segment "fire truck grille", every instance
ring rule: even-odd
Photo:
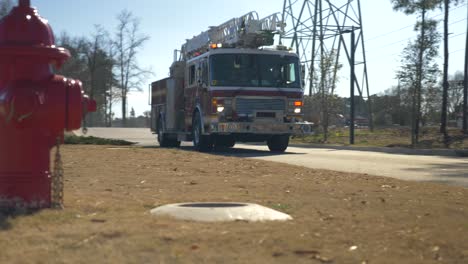
[[[285,99],[253,99],[241,98],[237,98],[235,103],[236,109],[236,113],[239,115],[253,115],[254,111],[283,111],[285,110]]]

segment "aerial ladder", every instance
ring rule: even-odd
[[[271,46],[274,42],[274,35],[284,32],[285,25],[280,18],[280,13],[275,13],[260,20],[257,12],[253,11],[240,17],[232,19],[218,26],[211,27],[207,30],[192,38],[187,40],[180,51],[181,55],[180,60],[187,60],[197,56],[209,50],[210,45],[218,45],[218,48],[222,47],[241,48],[257,48],[263,46]],[[175,55],[177,59],[177,50]]]

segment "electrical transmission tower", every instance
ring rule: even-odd
[[[344,51],[351,70],[350,78],[351,88],[355,85],[362,99],[367,99],[369,109],[369,124],[372,130],[373,124],[367,70],[366,57],[360,0],[284,0],[282,19],[286,26],[280,40],[283,45],[288,45],[296,51],[305,67],[305,75],[306,85],[310,96],[324,91],[323,73],[318,73],[325,67],[320,64],[333,59],[334,68],[327,90],[333,94],[338,80],[337,70],[340,64],[340,56]],[[348,39],[347,34],[351,34],[353,36]],[[323,80],[317,80],[319,75]]]

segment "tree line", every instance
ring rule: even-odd
[[[88,125],[103,126],[111,126],[115,115],[114,111],[116,104],[121,103],[122,126],[128,125],[128,94],[132,91],[141,91],[145,80],[151,73],[148,69],[144,69],[138,64],[137,57],[145,43],[149,40],[148,36],[140,32],[140,20],[127,10],[123,10],[116,17],[116,26],[111,33],[101,25],[95,25],[93,32],[86,36],[71,36],[63,31],[56,39],[56,45],[64,47],[70,51],[72,57],[60,68],[54,70],[59,74],[82,81],[84,91],[97,102],[97,112],[89,115],[87,119]],[[0,18],[9,13],[13,5],[12,0],[0,0]],[[133,118],[135,111],[131,111]]]
[[[407,15],[417,15],[417,20],[414,27],[416,38],[410,41],[402,52],[400,69],[396,73],[398,85],[389,89],[382,93],[370,96],[368,100],[372,101],[372,113],[368,113],[363,99],[358,97],[353,98],[357,108],[356,116],[372,116],[375,125],[399,125],[411,127],[411,141],[414,146],[419,143],[420,127],[429,125],[438,126],[441,133],[446,141],[450,140],[447,128],[448,121],[461,118],[463,111],[463,100],[465,73],[458,71],[451,77],[448,73],[449,56],[448,45],[449,34],[448,27],[450,6],[458,5],[465,2],[464,0],[390,0],[395,12],[402,12]],[[305,97],[305,118],[319,123],[326,143],[328,135],[328,125],[337,123],[337,119],[349,119],[349,104],[351,99],[341,98],[335,94],[336,81],[330,81],[341,68],[341,64],[332,64],[336,51],[322,53],[318,69],[314,69],[314,86],[319,87],[318,93]],[[442,34],[437,31],[438,21],[428,17],[428,13],[437,9],[444,10],[444,30]],[[435,60],[439,57],[439,46],[442,39],[444,44],[444,64],[441,71]]]
[[[400,69],[396,73],[398,85],[368,99],[373,103],[373,113],[368,113],[363,99],[358,97],[353,99],[357,107],[357,115],[364,116],[372,115],[376,125],[397,124],[411,127],[411,144],[418,144],[421,125],[439,125],[441,134],[448,138],[447,126],[448,120],[457,119],[463,108],[463,93],[465,74],[461,71],[452,76],[448,74],[449,53],[448,48],[448,24],[450,7],[465,2],[464,0],[390,0],[395,11],[418,16],[414,28],[416,38],[410,41],[402,52]],[[117,25],[111,33],[98,24],[89,36],[73,37],[63,32],[57,39],[57,44],[70,50],[72,57],[57,73],[82,80],[85,91],[98,102],[98,111],[89,118],[90,124],[110,126],[114,117],[115,104],[121,103],[122,126],[127,124],[128,93],[133,90],[141,90],[144,81],[151,73],[147,70],[140,67],[136,59],[137,55],[149,37],[140,33],[139,20],[130,12],[125,10],[116,16]],[[324,140],[327,140],[328,126],[334,123],[340,115],[348,116],[350,100],[336,96],[336,74],[343,66],[333,63],[336,59],[336,51],[322,53],[319,67],[315,70],[313,82],[319,88],[318,93],[305,98],[305,110],[306,118],[320,123],[324,133]],[[438,21],[428,17],[428,13],[437,9],[444,10],[444,34],[437,32]],[[444,63],[442,71],[435,61],[439,57],[438,50],[441,40],[444,44]],[[5,15],[12,6],[12,0],[0,0],[0,16]]]
[[[412,129],[411,138],[412,145],[418,144],[420,133],[420,125],[424,125],[430,120],[435,123],[440,125],[440,132],[443,136],[445,141],[449,140],[447,129],[448,118],[456,118],[457,114],[462,113],[460,101],[460,82],[463,83],[465,73],[458,73],[453,76],[451,83],[449,80],[449,52],[448,48],[449,36],[449,29],[448,27],[450,7],[464,2],[464,0],[391,0],[394,10],[402,12],[408,15],[418,14],[418,18],[414,28],[417,33],[416,39],[409,42],[402,54],[402,63],[401,68],[397,73],[397,77],[399,81],[398,94],[408,96],[412,102],[408,102],[411,108],[407,109],[411,117],[411,125]],[[444,23],[443,38],[441,35],[437,30],[438,21],[427,17],[428,13],[436,9],[442,9],[444,13],[443,25]],[[442,73],[435,61],[438,56],[438,50],[441,37],[443,39],[444,51],[443,57],[444,61]],[[442,83],[437,83],[440,76],[442,74]]]

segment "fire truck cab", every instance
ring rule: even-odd
[[[151,83],[151,129],[157,136],[161,147],[179,147],[181,141],[192,141],[196,150],[209,151],[214,148],[232,148],[236,142],[266,142],[271,151],[284,152],[288,146],[290,135],[310,133],[312,124],[302,121],[303,94],[301,65],[297,55],[283,47],[268,49],[263,46],[273,45],[273,36],[279,32],[279,24],[276,14],[260,20],[254,11],[239,18],[232,19],[218,27],[214,27],[186,42],[180,51],[175,52],[175,59],[170,68],[170,77]]]

